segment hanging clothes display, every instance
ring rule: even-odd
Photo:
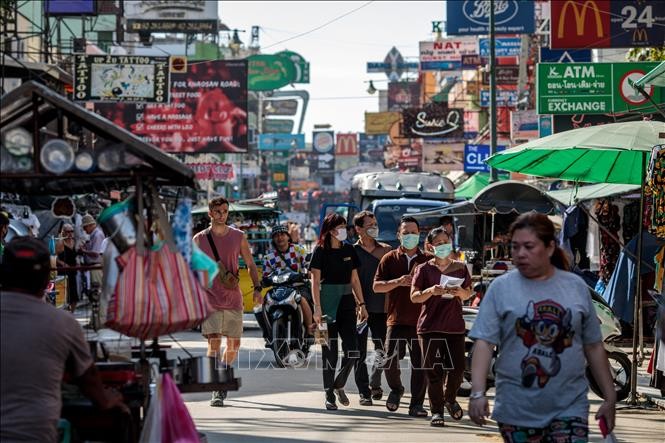
[[[604,283],[608,282],[614,270],[620,252],[621,246],[612,236],[618,237],[618,232],[621,228],[619,213],[619,208],[608,199],[598,201],[595,210],[595,215],[600,225],[609,231],[612,235],[608,234],[604,229],[600,229],[600,262],[599,277]]]
[[[589,220],[586,214],[578,205],[568,207],[564,213],[563,228],[561,231],[561,244],[571,253],[573,260],[573,264],[576,265],[581,269],[590,269],[590,261],[587,252],[587,236]]]
[[[647,176],[646,189],[649,195],[648,201],[651,206],[650,222],[649,231],[653,233],[657,238],[665,239],[665,145],[657,145],[652,151]]]
[[[640,200],[633,202],[626,205],[623,209],[622,234],[624,244],[628,243],[634,236],[638,234],[639,226],[640,204]]]

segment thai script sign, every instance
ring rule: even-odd
[[[457,38],[445,38],[438,41],[424,41],[419,43],[420,55],[420,71],[458,70],[461,69],[462,63],[461,64],[462,56],[476,53],[476,40],[472,37],[461,37]]]

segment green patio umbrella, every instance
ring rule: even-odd
[[[490,178],[490,173],[478,172],[470,177],[455,189],[455,198],[463,198],[470,199],[474,197],[489,184]],[[506,174],[498,174],[498,180],[505,180],[510,177]]]
[[[634,297],[633,358],[631,376],[631,395],[629,403],[637,404],[637,351],[640,309],[638,293],[641,287],[642,242],[644,193],[646,170],[651,151],[655,145],[665,144],[665,122],[639,121],[594,126],[567,131],[532,141],[498,153],[488,159],[487,163],[495,168],[537,176],[558,178],[582,182],[627,184],[640,185],[642,189],[636,267],[637,282]]]
[[[665,122],[639,121],[601,125],[571,130],[541,138],[498,153],[488,159],[487,163],[495,168],[536,176],[557,178],[574,181],[596,183],[642,184],[644,155],[648,159],[651,150],[656,145],[665,143],[665,138],[659,138],[660,134],[665,132]]]

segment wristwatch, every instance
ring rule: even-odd
[[[255,285],[254,287],[254,291],[262,291],[262,289],[263,289],[261,285]]]

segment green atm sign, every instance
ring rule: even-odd
[[[655,62],[640,62],[638,63],[539,63],[537,71],[537,105],[539,114],[597,114],[618,113],[637,110],[648,111],[653,108],[650,102],[633,88],[632,84],[659,64]],[[662,88],[651,86],[645,89],[656,103],[662,103]]]

